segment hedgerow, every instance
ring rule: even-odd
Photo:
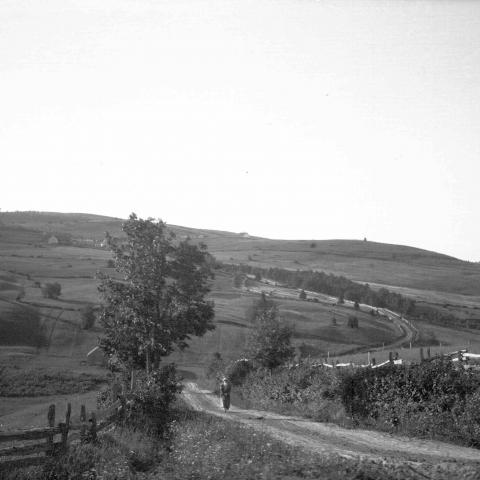
[[[473,446],[480,447],[480,373],[465,369],[448,361],[436,360],[416,365],[387,367],[378,369],[330,369],[303,364],[294,368],[284,367],[272,371],[258,370],[249,374],[242,386],[242,394],[249,403],[257,408],[274,410],[284,413],[298,414],[322,421],[332,421],[347,426],[361,425],[366,427],[430,438],[436,438]]]

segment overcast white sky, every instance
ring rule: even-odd
[[[153,0],[0,0],[0,209],[4,210],[36,210],[97,213],[125,217],[134,210],[138,215],[159,217],[172,224],[237,231],[275,238],[361,238],[417,246],[476,261],[480,260],[480,2],[470,1]]]

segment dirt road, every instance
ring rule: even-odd
[[[287,443],[323,455],[338,455],[347,458],[396,463],[410,463],[415,467],[425,471],[425,467],[452,471],[451,479],[462,465],[468,465],[472,472],[471,478],[480,478],[480,450],[457,446],[436,441],[419,440],[372,431],[358,429],[350,430],[331,424],[313,422],[302,418],[261,411],[240,409],[234,406],[225,414],[221,408],[219,398],[207,391],[199,389],[195,383],[190,382],[185,385],[184,397],[193,408],[225,419],[242,423]],[[435,478],[428,475],[424,478]]]

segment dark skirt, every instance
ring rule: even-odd
[[[222,400],[223,408],[228,410],[230,407],[230,394],[222,394]]]

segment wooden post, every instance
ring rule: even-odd
[[[393,358],[393,354],[390,350],[389,355],[389,361],[390,365],[393,365],[394,363]]]
[[[92,412],[90,421],[91,423],[89,435],[89,441],[93,443],[97,442],[97,425],[96,416],[95,412]]]
[[[55,405],[51,404],[49,407],[47,418],[48,422],[48,426],[51,428],[55,428]],[[49,434],[46,439],[46,455],[49,456],[53,455],[53,449],[54,435]]]
[[[61,433],[61,448],[64,453],[67,449],[67,444],[71,412],[71,405],[69,402],[67,405],[67,409],[65,417],[65,422],[61,427],[62,432]]]
[[[80,430],[80,434],[81,442],[82,444],[86,442],[86,409],[85,405],[81,405],[80,418],[81,425]]]
[[[430,347],[428,347],[427,350],[427,358],[429,359],[431,358],[431,354]]]

